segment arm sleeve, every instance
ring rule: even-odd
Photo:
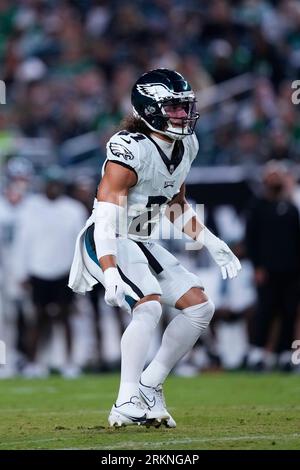
[[[99,259],[107,255],[112,255],[117,256],[117,244],[116,242],[117,234],[124,234],[124,229],[126,217],[126,212],[124,208],[118,205],[107,202],[101,201],[97,203],[95,210],[95,221],[94,238],[97,256]]]

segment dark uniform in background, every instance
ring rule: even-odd
[[[291,346],[294,339],[295,326],[299,296],[300,262],[300,225],[298,209],[285,196],[284,180],[281,174],[276,174],[273,169],[265,177],[265,196],[255,200],[249,210],[248,214],[246,235],[248,254],[255,268],[255,273],[258,296],[258,303],[256,315],[254,319],[252,345],[263,348],[267,345],[273,321],[276,315],[280,319],[278,332],[274,352],[279,354],[284,352],[291,351]]]

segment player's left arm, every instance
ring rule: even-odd
[[[185,184],[183,184],[180,189],[179,193],[172,200],[169,204],[165,214],[176,227],[195,241],[200,241],[207,248],[215,262],[218,264],[221,269],[223,279],[235,277],[241,268],[240,262],[230,249],[226,243],[214,235],[201,221],[191,206],[187,201],[185,195]]]

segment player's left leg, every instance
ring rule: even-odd
[[[161,347],[153,360],[145,370],[141,377],[140,392],[146,402],[150,403],[155,401],[164,413],[166,408],[162,391],[162,385],[168,375],[175,365],[186,353],[190,351],[203,331],[206,329],[214,313],[214,305],[204,292],[199,278],[185,269],[176,258],[159,245],[148,245],[152,254],[156,260],[160,260],[162,270],[157,276],[163,292],[162,297],[163,302],[180,310],[180,313],[170,322],[163,335]],[[176,423],[169,414],[169,420],[164,423],[170,427],[175,427]]]
[[[168,325],[163,335],[161,346],[155,357],[143,373],[141,377],[140,386],[140,392],[145,401],[149,403],[155,399],[158,403],[163,413],[167,411],[162,389],[162,385],[172,369],[185,354],[190,351],[203,331],[206,329],[214,313],[214,306],[201,289],[197,287],[191,289],[176,302],[176,306],[181,312]],[[168,412],[169,419],[162,420],[167,427],[175,427],[176,423]]]
[[[214,313],[214,305],[200,288],[193,287],[177,300],[175,307],[182,311],[168,325],[164,333],[161,346],[157,354],[151,363],[142,375],[141,381],[145,384],[154,386],[158,384],[162,384],[170,372],[177,363],[186,353],[190,351],[203,331],[206,329]]]

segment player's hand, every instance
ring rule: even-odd
[[[239,270],[241,270],[241,266],[240,262],[230,249],[226,243],[214,235],[205,227],[204,232],[204,244],[207,248],[211,255],[214,260],[221,269],[223,279],[227,279],[227,277],[231,279],[237,276]]]
[[[125,299],[125,286],[116,267],[108,267],[104,272],[105,296],[104,298],[106,303],[111,306],[115,306],[124,307]]]

